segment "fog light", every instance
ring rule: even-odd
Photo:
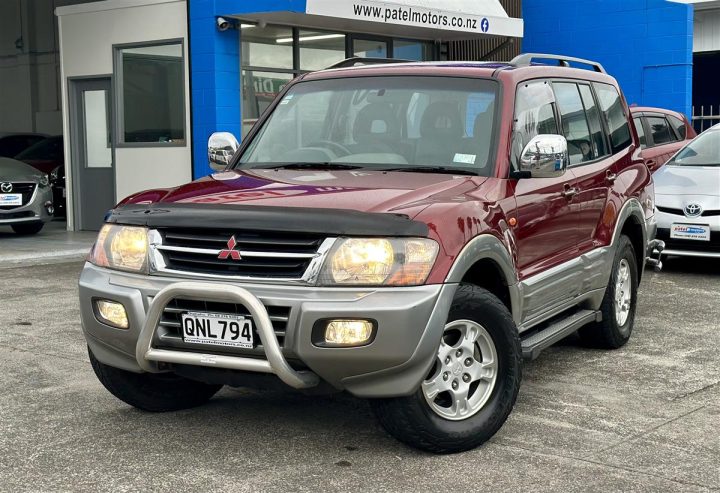
[[[325,343],[333,345],[352,346],[361,345],[367,343],[372,336],[373,330],[373,323],[366,320],[332,320],[327,323],[325,334]]]
[[[126,311],[123,305],[119,303],[105,300],[96,300],[96,314],[101,321],[117,328],[125,329],[129,328],[129,324]]]

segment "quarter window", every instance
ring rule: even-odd
[[[595,83],[594,85],[601,110],[609,131],[612,150],[614,154],[624,149],[630,145],[632,141],[628,122],[620,96],[616,88],[611,85],[600,83]]]
[[[647,121],[651,132],[653,142],[655,146],[666,144],[676,140],[669,127],[669,125],[666,119],[662,117],[647,117]]]
[[[680,138],[680,140],[685,140],[687,137],[687,129],[684,122],[680,119],[671,115],[668,115],[669,122],[673,127]]]
[[[588,124],[583,105],[577,85],[573,83],[553,83],[558,107],[561,118],[563,133],[567,140],[568,146],[568,151],[571,165],[577,164],[594,159],[593,150]]]
[[[185,145],[185,95],[183,45],[179,42],[119,48],[116,53],[116,71],[119,81],[119,144],[166,145]]]
[[[545,81],[540,81],[523,84],[517,89],[511,158],[512,165],[517,169],[520,156],[525,147],[533,137],[542,134],[559,134],[558,127],[554,111],[555,97],[549,83]]]

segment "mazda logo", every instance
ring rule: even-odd
[[[700,205],[695,203],[692,203],[685,206],[685,215],[688,217],[697,217],[701,215],[703,210],[701,206]]]
[[[12,192],[13,188],[13,187],[12,183],[8,183],[6,182],[1,184],[0,185],[0,191],[2,191],[4,193],[8,193]]]

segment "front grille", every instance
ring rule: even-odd
[[[657,209],[661,212],[674,215],[681,216],[685,217],[685,212],[681,209],[672,208],[657,206]],[[720,210],[704,210],[698,217],[707,217],[720,216]]]
[[[156,335],[157,339],[156,346],[162,348],[185,349],[229,354],[248,353],[264,355],[264,350],[257,331],[257,324],[253,320],[253,337],[255,346],[252,350],[246,349],[217,346],[208,346],[204,350],[202,345],[194,344],[188,344],[183,341],[181,327],[182,314],[195,311],[211,313],[241,315],[252,320],[250,313],[243,305],[229,303],[193,300],[175,299],[168,304],[163,312]],[[269,315],[280,347],[284,347],[286,331],[290,313],[290,307],[266,306]]]
[[[657,239],[664,241],[666,250],[683,250],[701,252],[720,253],[720,232],[716,231],[711,231],[710,237],[710,241],[675,239],[670,239],[670,230],[666,229],[658,229],[657,234]]]
[[[155,246],[163,256],[164,266],[159,269],[198,275],[204,274],[253,278],[286,279],[301,279],[314,258],[318,256],[318,250],[326,237],[316,234],[254,231],[246,231],[190,229],[158,229],[163,244]],[[230,238],[234,238],[234,250],[240,253],[240,259],[234,258],[232,254],[222,259],[220,253],[229,248]]]
[[[12,191],[8,193],[18,194],[22,195],[22,206],[0,206],[0,210],[11,210],[16,208],[25,206],[29,204],[32,198],[34,192],[37,185],[34,183],[28,183],[12,182]]]

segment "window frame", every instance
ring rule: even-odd
[[[111,85],[111,89],[113,93],[112,100],[114,105],[112,130],[114,137],[114,147],[119,148],[154,148],[189,147],[188,116],[187,100],[188,94],[187,88],[188,84],[186,62],[187,64],[186,44],[184,38],[170,38],[159,40],[116,44],[112,44],[113,56],[113,75]],[[124,137],[125,130],[123,82],[122,50],[129,48],[142,48],[175,44],[180,44],[182,56],[181,72],[182,84],[182,126],[184,138],[180,141],[168,142],[125,142]]]

